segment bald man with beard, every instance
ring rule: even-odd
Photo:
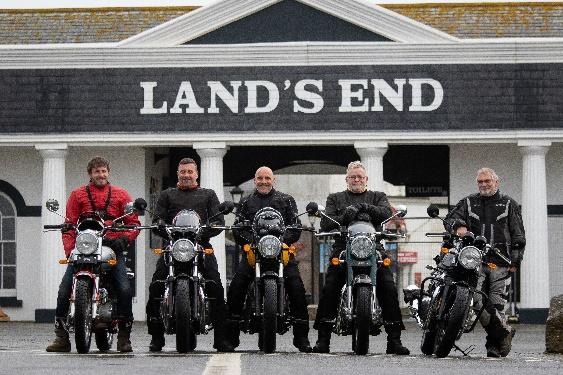
[[[256,213],[261,209],[267,207],[273,208],[280,212],[286,225],[301,224],[296,218],[297,210],[295,199],[290,195],[274,190],[275,176],[270,168],[264,166],[257,169],[254,180],[255,188],[254,192],[242,200],[237,210],[237,220],[247,220],[252,221]],[[308,338],[309,325],[307,305],[305,297],[305,289],[298,268],[298,263],[291,254],[289,261],[284,270],[285,289],[289,297],[289,306],[291,315],[296,319],[293,325],[294,338],[292,343],[300,352],[308,352],[312,351]],[[255,276],[255,270],[249,264],[244,252],[241,261],[230,285],[228,292],[228,304],[232,325],[234,325],[232,343],[234,347],[238,347],[240,331],[238,325],[249,285]],[[251,232],[237,231],[234,236],[238,245],[242,246],[253,241]],[[300,231],[286,231],[283,240],[289,246],[299,240]]]

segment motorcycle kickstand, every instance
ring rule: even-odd
[[[454,345],[454,350],[461,352],[464,356],[469,356],[470,353],[475,349],[475,345],[471,345],[469,346],[464,350],[460,348],[460,347],[455,344]]]

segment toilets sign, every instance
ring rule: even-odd
[[[169,96],[159,90],[159,81],[140,81],[140,87],[143,93],[143,104],[139,111],[141,115],[182,114],[217,114],[221,113],[240,114],[274,113],[280,106],[280,98],[285,97],[292,113],[314,114],[319,113],[326,109],[327,102],[333,105],[332,109],[339,113],[396,111],[397,112],[431,112],[440,108],[444,98],[444,90],[440,81],[430,78],[396,78],[392,80],[375,79],[340,79],[330,84],[328,90],[324,79],[301,79],[294,82],[288,79],[279,84],[268,80],[227,81],[208,81],[203,84],[194,84],[190,81],[182,81],[177,84],[177,89]],[[383,106],[384,101],[388,106]]]

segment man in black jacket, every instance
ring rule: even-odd
[[[218,212],[219,201],[215,192],[210,189],[201,188],[197,183],[198,171],[196,162],[189,158],[184,158],[179,163],[177,172],[178,182],[176,187],[164,190],[158,198],[156,210],[157,218],[169,225],[178,212],[185,209],[194,210],[200,217],[202,222],[206,222],[208,217],[212,216]],[[223,288],[215,255],[206,253],[204,257],[202,272],[204,279],[214,281],[206,284],[206,288],[210,297],[215,301],[215,306],[211,310],[211,315],[214,325],[214,348],[221,352],[232,352],[233,348],[225,337],[225,322],[227,314]],[[146,308],[148,332],[153,336],[148,350],[155,352],[160,351],[165,344],[164,327],[159,315],[160,301],[164,293],[164,284],[157,281],[167,279],[168,271],[164,263],[164,258],[160,257],[157,262],[156,267],[149,290],[149,298]],[[214,230],[203,233],[200,243],[204,248],[211,248],[210,238],[219,234],[221,230]],[[219,226],[224,225],[223,215],[218,215],[210,224]],[[165,234],[157,230],[158,235],[165,236]]]
[[[365,168],[361,162],[355,161],[348,165],[346,177],[347,190],[329,195],[327,199],[326,210],[327,215],[345,227],[356,219],[358,215],[368,215],[372,223],[376,228],[380,227],[380,223],[392,215],[392,210],[385,193],[367,190],[368,177]],[[332,265],[328,267],[324,286],[318,308],[314,328],[318,330],[318,339],[313,351],[320,353],[328,353],[330,349],[330,341],[333,323],[336,317],[341,289],[345,283],[346,269],[343,265]],[[400,339],[401,330],[405,329],[400,311],[397,291],[392,274],[388,267],[379,267],[377,274],[377,283],[376,290],[377,298],[382,309],[383,318],[386,322],[385,329],[387,333],[387,354],[407,355],[411,353],[403,346]],[[341,251],[346,248],[345,239],[337,239],[334,244],[331,258],[338,258]],[[336,224],[324,217],[321,221],[321,231],[328,231],[339,228]]]
[[[290,195],[282,193],[274,189],[275,178],[271,169],[263,166],[256,171],[254,181],[256,189],[251,195],[242,200],[237,210],[237,215],[239,219],[252,221],[258,210],[267,207],[273,208],[281,213],[285,225],[300,224],[296,216],[298,212],[294,198]],[[290,312],[295,319],[293,326],[294,337],[293,342],[294,346],[302,352],[310,352],[311,348],[308,338],[309,325],[307,306],[303,282],[299,273],[298,264],[291,254],[289,262],[284,268],[285,289],[289,297],[289,304]],[[229,287],[227,300],[232,323],[235,324],[232,340],[235,347],[239,345],[239,337],[240,331],[236,323],[240,319],[248,287],[251,281],[255,276],[255,269],[249,265],[245,252]],[[250,233],[242,231],[236,231],[235,236],[237,244],[242,246],[251,242],[252,238]],[[300,231],[285,230],[284,243],[290,245],[298,241],[300,236]]]
[[[448,230],[453,230],[457,235],[462,236],[469,230],[476,235],[484,235],[489,243],[494,249],[485,255],[484,262],[489,265],[482,267],[477,287],[488,295],[488,301],[479,320],[487,333],[486,346],[488,357],[506,357],[510,351],[512,338],[515,333],[515,329],[508,325],[504,313],[511,282],[511,276],[519,267],[523,257],[526,242],[523,224],[518,203],[507,195],[501,194],[498,189],[500,183],[497,175],[491,168],[481,168],[477,173],[476,181],[480,192],[461,199],[456,206],[446,217],[444,226]],[[481,294],[474,294],[474,309],[478,311],[483,303]]]

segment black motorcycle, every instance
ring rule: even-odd
[[[252,223],[245,221],[231,227],[234,230],[243,230],[251,232],[252,242],[243,247],[249,265],[255,269],[255,278],[249,285],[241,319],[239,326],[242,331],[250,334],[259,333],[258,348],[266,353],[271,353],[275,351],[277,334],[283,334],[289,330],[295,319],[289,312],[288,298],[284,285],[284,267],[288,264],[291,254],[295,252],[295,248],[287,246],[283,241],[284,233],[289,230],[303,231],[311,229],[293,225],[285,225],[281,213],[272,207],[266,207],[259,210],[255,215]]]
[[[66,320],[66,327],[70,332],[74,332],[76,346],[78,353],[89,353],[92,333],[94,333],[97,348],[102,351],[106,351],[111,348],[114,335],[117,331],[117,300],[110,273],[112,267],[117,264],[116,254],[110,247],[103,245],[103,239],[105,234],[111,231],[120,231],[136,229],[136,227],[119,225],[124,217],[142,209],[139,204],[142,200],[138,199],[135,203],[131,202],[126,205],[124,215],[113,220],[110,225],[106,225],[103,219],[98,212],[85,212],[80,215],[76,224],[45,225],[44,230],[59,230],[64,231],[75,230],[77,234],[75,247],[68,259],[60,260],[59,264],[68,264],[74,266],[74,271],[69,313]],[[64,216],[58,214],[59,204],[57,200],[51,199],[46,202],[46,209],[64,218]],[[135,276],[129,268],[127,273],[129,280]]]
[[[379,249],[384,250],[381,241],[386,240],[395,240],[404,236],[400,234],[384,231],[378,232],[368,218],[360,218],[345,227],[324,213],[324,208],[311,201],[307,207],[307,212],[311,215],[319,217],[321,216],[339,225],[339,230],[332,232],[316,234],[317,237],[340,236],[346,240],[346,249],[342,251],[338,259],[333,259],[334,265],[342,264],[346,265],[346,283],[341,290],[340,302],[333,332],[339,335],[352,335],[352,348],[355,354],[364,355],[369,352],[369,335],[377,335],[381,332],[380,327],[385,324],[376,296],[376,277],[379,267],[391,265],[390,259],[383,257]],[[381,223],[382,228],[389,221],[398,217],[402,218],[406,215],[407,209],[403,206],[398,208],[396,213]]]
[[[197,334],[207,334],[214,328],[210,316],[211,302],[206,292],[206,281],[203,277],[200,268],[207,250],[203,248],[199,242],[203,231],[213,229],[226,229],[226,227],[212,226],[208,224],[202,224],[199,216],[194,210],[180,210],[173,219],[170,225],[166,224],[147,226],[139,229],[157,229],[169,241],[165,249],[159,249],[154,252],[164,257],[164,263],[169,270],[166,279],[153,281],[165,284],[164,295],[160,304],[160,316],[164,324],[165,334],[176,334],[176,350],[181,353],[192,351],[197,347]],[[208,223],[217,216],[230,213],[234,209],[234,205],[231,201],[219,204],[218,213],[208,218]]]
[[[415,286],[410,286],[403,290],[405,302],[409,305],[412,314],[423,330],[421,345],[421,351],[426,355],[434,354],[438,357],[446,357],[454,347],[466,355],[466,351],[459,348],[454,342],[460,339],[463,333],[471,332],[475,326],[484,308],[481,308],[476,314],[472,308],[474,293],[480,293],[486,302],[487,297],[484,293],[476,289],[480,270],[483,265],[483,257],[490,248],[485,237],[481,236],[476,237],[469,231],[462,238],[444,231],[444,233],[425,233],[429,237],[443,237],[443,242],[440,254],[434,258],[437,267],[427,266],[432,271],[431,275],[422,281],[420,289]],[[432,204],[427,210],[429,217],[441,219],[438,215],[438,207]]]

